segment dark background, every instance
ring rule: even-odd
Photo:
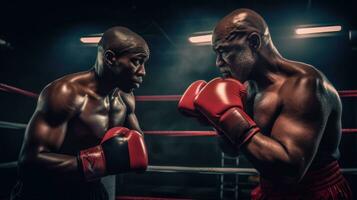
[[[146,68],[147,75],[141,88],[136,91],[136,95],[158,95],[181,94],[192,81],[199,79],[209,80],[218,75],[218,70],[214,67],[215,56],[210,46],[195,46],[189,43],[187,39],[192,33],[212,30],[218,20],[236,8],[250,8],[261,14],[268,23],[274,43],[282,55],[286,58],[312,64],[326,75],[338,90],[357,89],[356,73],[357,51],[348,37],[348,30],[357,30],[357,20],[356,7],[351,0],[347,1],[335,0],[285,1],[281,0],[263,1],[254,0],[250,1],[229,0],[211,1],[150,1],[121,0],[110,2],[79,2],[49,1],[45,3],[6,1],[0,2],[0,38],[10,43],[12,48],[0,45],[0,82],[38,93],[46,84],[66,74],[87,70],[94,64],[96,48],[80,44],[79,37],[99,33],[112,26],[118,25],[125,26],[142,35],[147,41],[151,50],[151,57]],[[147,174],[118,176],[117,194],[163,196],[209,199],[219,199],[219,175],[185,174],[145,173]],[[214,138],[206,137],[174,137],[146,136],[151,165],[171,165],[220,167],[221,155]],[[137,106],[137,114],[143,130],[208,130],[190,119],[182,117],[176,110],[176,102],[139,102]],[[36,105],[36,100],[16,94],[0,92],[0,121],[27,123]],[[16,160],[23,139],[23,130],[13,130],[0,128],[0,163],[8,162]],[[342,25],[342,32],[323,37],[305,38],[294,38],[294,30],[295,26],[312,24],[321,25]],[[340,162],[343,167],[357,167],[356,150],[356,134],[343,135],[341,146],[342,156]],[[343,128],[357,128],[356,112],[357,103],[355,98],[343,98]],[[0,197],[5,199],[16,179],[16,168],[0,169]],[[356,175],[346,175],[353,188],[357,192]],[[240,192],[243,199],[254,184],[246,181],[247,185]],[[240,166],[251,166],[242,156]]]

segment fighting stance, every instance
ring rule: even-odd
[[[139,171],[144,171],[148,163],[147,155],[142,133],[135,114],[135,102],[133,90],[139,87],[145,74],[145,63],[149,57],[149,47],[142,37],[124,27],[113,27],[104,33],[98,47],[96,63],[91,70],[68,75],[54,81],[44,88],[39,97],[36,109],[28,125],[19,158],[19,180],[12,192],[12,199],[46,199],[101,200],[108,199],[108,195],[101,181],[101,177],[124,172]]]
[[[222,150],[235,157],[240,150],[251,162],[261,175],[260,185],[252,191],[252,199],[351,199],[351,191],[346,181],[342,175],[337,160],[339,156],[338,146],[341,138],[341,103],[337,92],[324,75],[312,66],[283,58],[274,46],[266,23],[260,15],[249,9],[238,9],[223,18],[214,29],[212,41],[214,50],[217,56],[216,64],[222,74],[223,78],[217,78],[207,83],[203,81],[196,81],[186,90],[179,103],[179,110],[187,115],[206,119],[218,132],[220,139]]]

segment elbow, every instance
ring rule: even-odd
[[[31,174],[35,174],[36,172],[36,162],[38,155],[36,154],[27,154],[23,155],[20,155],[20,156],[17,163],[18,172],[20,177],[22,177],[27,176]]]
[[[291,159],[286,163],[285,164],[285,168],[286,174],[285,174],[287,178],[287,183],[296,184],[298,184],[303,178],[306,172],[308,166],[304,158],[300,158],[302,159]]]
[[[31,171],[30,166],[32,165],[31,160],[32,159],[30,159],[26,156],[23,155],[19,157],[17,164],[18,172],[20,177],[23,177]]]
[[[289,163],[279,164],[273,167],[271,173],[270,171],[268,176],[267,174],[267,178],[271,179],[275,182],[277,182],[281,184],[297,184],[302,180],[304,176],[306,171],[304,165],[300,163],[292,162],[294,163]]]
[[[285,184],[298,184],[302,179],[304,175],[305,174],[300,171],[302,170],[296,169],[289,169],[288,172],[281,174],[280,177],[281,180],[279,181]]]

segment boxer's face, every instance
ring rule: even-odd
[[[248,37],[247,33],[239,33],[231,38],[227,39],[225,34],[217,34],[213,33],[213,48],[216,53],[216,65],[219,69],[223,77],[231,77],[239,80],[243,82],[247,80],[252,70],[252,69],[256,62],[256,59],[247,39]]]
[[[146,74],[145,69],[145,64],[149,58],[149,54],[147,46],[140,46],[132,48],[119,56],[115,56],[115,58],[110,66],[110,68],[117,82],[118,86],[124,90],[131,90],[139,87],[143,80],[143,78]]]

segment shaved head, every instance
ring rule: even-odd
[[[105,31],[98,45],[105,51],[110,50],[114,52],[118,55],[120,55],[129,51],[134,51],[140,49],[144,50],[146,52],[143,52],[149,54],[149,49],[147,44],[143,38],[134,32],[129,29],[124,27],[117,26],[109,29]]]
[[[264,19],[257,13],[249,9],[237,9],[226,16],[218,22],[213,32],[212,41],[212,46],[216,54],[216,65],[224,77],[233,77],[243,82],[251,78],[253,69],[261,65],[273,56],[280,56],[273,44],[271,38],[268,27]]]
[[[213,43],[217,42],[218,40],[222,42],[233,40],[235,38],[240,35],[247,34],[254,32],[258,33],[265,39],[270,39],[270,35],[267,24],[263,18],[259,14],[252,10],[248,9],[237,9],[226,16],[221,20],[219,22],[216,26],[214,30],[213,39]]]
[[[97,75],[109,85],[115,85],[124,91],[128,92],[135,88],[139,87],[145,74],[145,64],[149,58],[150,52],[146,41],[139,35],[127,28],[119,26],[115,26],[105,31],[98,45],[97,58],[96,62],[94,66]]]

